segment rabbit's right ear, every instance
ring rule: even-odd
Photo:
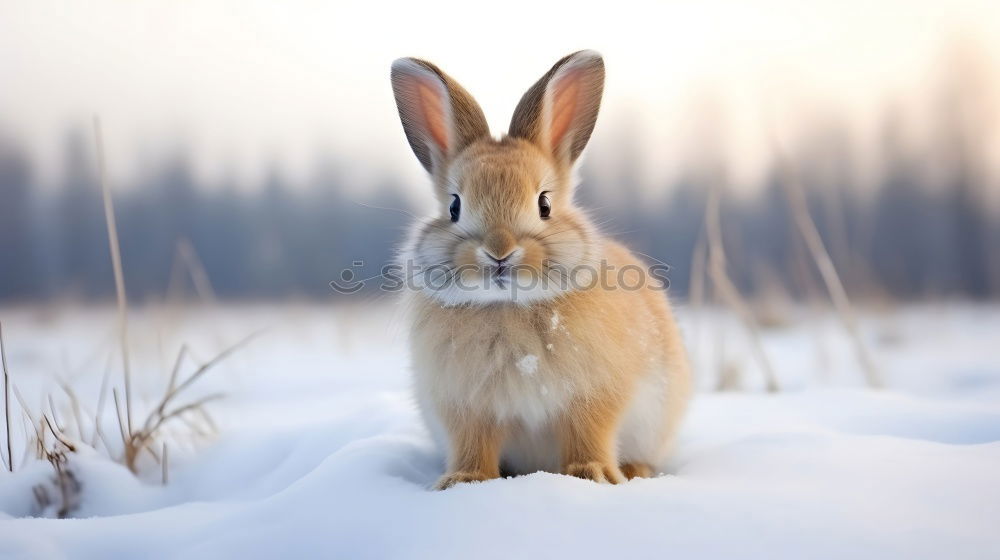
[[[424,168],[431,174],[435,174],[443,163],[451,159],[472,142],[489,134],[488,124],[480,107],[468,92],[433,64],[416,58],[400,58],[392,64],[391,78],[395,99],[406,137],[413,151]]]

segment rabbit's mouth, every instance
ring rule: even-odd
[[[511,282],[511,266],[505,263],[500,263],[491,269],[490,276],[491,280],[499,287],[503,289]]]
[[[542,273],[539,269],[525,263],[513,264],[497,264],[489,266],[467,266],[451,271],[447,277],[451,280],[443,284],[430,286],[430,294],[449,305],[509,303],[523,305],[553,298],[563,291],[560,286],[553,285],[541,277]]]
[[[574,288],[566,280],[570,272],[562,265],[548,259],[550,252],[533,237],[517,238],[514,247],[487,247],[477,238],[464,239],[455,246],[448,247],[449,254],[431,252],[440,239],[428,241],[421,258],[408,261],[418,266],[412,273],[406,275],[413,287],[449,306],[504,304],[526,305],[555,298]]]

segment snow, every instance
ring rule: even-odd
[[[862,325],[889,389],[868,391],[835,318],[794,312],[788,323],[763,333],[783,391],[767,395],[738,325],[719,313],[681,314],[701,387],[682,431],[676,453],[658,477],[610,486],[547,473],[459,486],[440,493],[428,489],[442,473],[444,459],[422,425],[410,395],[404,326],[395,312],[384,307],[268,306],[193,310],[143,309],[130,317],[138,417],[150,407],[164,385],[180,343],[188,342],[199,363],[261,326],[266,334],[198,381],[190,398],[225,390],[228,398],[208,405],[220,432],[216,438],[192,438],[181,424],[172,431],[169,484],[161,485],[159,467],[148,461],[139,479],[94,449],[70,455],[70,467],[82,484],[79,508],[70,520],[40,518],[30,489],[51,476],[47,462],[20,463],[25,435],[15,429],[18,472],[0,476],[0,558],[184,558],[259,557],[414,558],[619,557],[632,553],[643,557],[724,558],[997,558],[1000,551],[1000,364],[996,359],[1000,308],[953,305],[915,307],[864,314]],[[1,308],[11,372],[27,402],[40,412],[55,373],[68,382],[92,409],[114,339],[114,310],[99,308],[44,311]],[[734,366],[742,392],[714,392],[714,370]],[[106,410],[104,429],[118,428]]]
[[[525,355],[517,362],[517,366],[522,375],[528,377],[534,376],[537,372],[539,359],[537,355]]]

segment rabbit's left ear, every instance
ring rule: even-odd
[[[561,162],[572,165],[586,146],[595,125],[600,105],[604,82],[604,66],[602,57],[595,51],[585,50],[568,55],[559,61],[537,82],[525,93],[516,108],[509,129],[509,135],[530,140]]]

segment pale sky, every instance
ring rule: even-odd
[[[100,113],[104,123],[110,172],[122,184],[180,145],[188,147],[198,173],[213,181],[227,175],[252,183],[274,164],[298,179],[310,175],[321,152],[342,160],[358,178],[374,180],[388,175],[421,181],[422,171],[407,146],[398,123],[387,76],[393,58],[417,55],[437,63],[478,98],[496,134],[504,131],[521,93],[564,54],[587,47],[604,53],[607,67],[606,98],[588,158],[601,163],[601,147],[622,142],[615,126],[626,121],[646,177],[669,178],[700,153],[705,143],[722,146],[737,182],[752,183],[762,171],[769,153],[766,131],[780,125],[783,135],[815,117],[845,121],[861,146],[871,141],[886,103],[897,102],[919,114],[931,80],[940,74],[948,50],[960,44],[974,44],[1000,69],[1000,3],[995,0],[912,1],[776,0],[760,2],[651,2],[620,0],[591,4],[542,2],[401,2],[392,8],[376,3],[218,1],[0,0],[0,128],[28,145],[46,179],[57,173],[62,139],[70,124],[89,126],[91,113]]]

